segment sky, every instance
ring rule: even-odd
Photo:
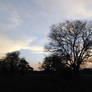
[[[17,50],[20,51],[22,57],[25,57],[34,68],[37,69],[37,67],[38,63],[43,61],[43,59],[46,55],[46,52],[44,52],[44,47],[48,42],[48,36],[50,29],[50,27],[54,24],[56,24],[62,22],[66,20],[71,20],[78,19],[91,20],[92,16],[92,1],[90,0],[0,0],[0,56],[3,56],[5,53],[15,51]]]

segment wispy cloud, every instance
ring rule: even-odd
[[[0,3],[0,28],[1,30],[0,31],[10,31],[15,29],[16,28],[17,28],[22,25],[23,21],[23,20],[19,14],[16,8],[14,8],[11,4],[7,3]]]
[[[10,23],[9,23],[7,27],[10,29],[12,28],[16,28],[20,26],[21,26],[22,22],[23,22],[21,18],[16,11],[15,12],[14,10],[8,19]]]
[[[29,46],[29,44],[35,40],[35,38],[31,38],[27,40],[22,41],[18,40],[13,40],[7,37],[0,35],[0,53],[2,53],[2,55],[8,52],[10,52],[23,49],[28,50],[30,50],[34,53],[40,53],[44,52],[44,51],[43,47],[39,46]]]
[[[61,19],[61,20],[65,19],[69,19],[72,18],[70,19],[74,18],[77,19],[75,18],[80,18],[84,19],[87,18],[85,19],[92,17],[92,1],[88,0],[39,0],[35,1],[35,0],[34,1],[38,6],[39,8],[40,6],[40,10],[44,13],[45,13],[46,17],[48,14],[49,18],[51,15],[53,19],[54,18],[56,17],[57,19]]]
[[[27,46],[22,49],[25,49],[33,51],[33,53],[44,53],[44,48],[41,46]]]

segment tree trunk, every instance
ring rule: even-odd
[[[78,62],[74,70],[74,76],[78,78],[80,74],[79,72],[80,66],[80,64],[82,63]]]

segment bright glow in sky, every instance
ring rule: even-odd
[[[5,55],[3,54],[9,52],[13,51],[18,50],[21,52],[21,56],[26,57],[32,65],[36,67],[36,66],[38,63],[38,62],[42,61],[45,54],[43,49],[45,44],[49,41],[48,40],[47,36],[50,29],[50,27],[52,24],[56,24],[65,20],[69,19],[91,19],[92,17],[92,1],[90,0],[0,0],[0,56]]]

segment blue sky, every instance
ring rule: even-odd
[[[3,56],[5,53],[10,52],[17,50],[18,50],[21,52],[21,56],[24,57],[26,57],[32,65],[33,67],[34,65],[36,69],[38,63],[41,62],[46,54],[44,51],[44,45],[48,43],[48,34],[51,26],[58,23],[70,19],[68,20],[75,19],[88,19],[88,20],[92,18],[92,1],[90,0],[0,0],[0,56]]]

